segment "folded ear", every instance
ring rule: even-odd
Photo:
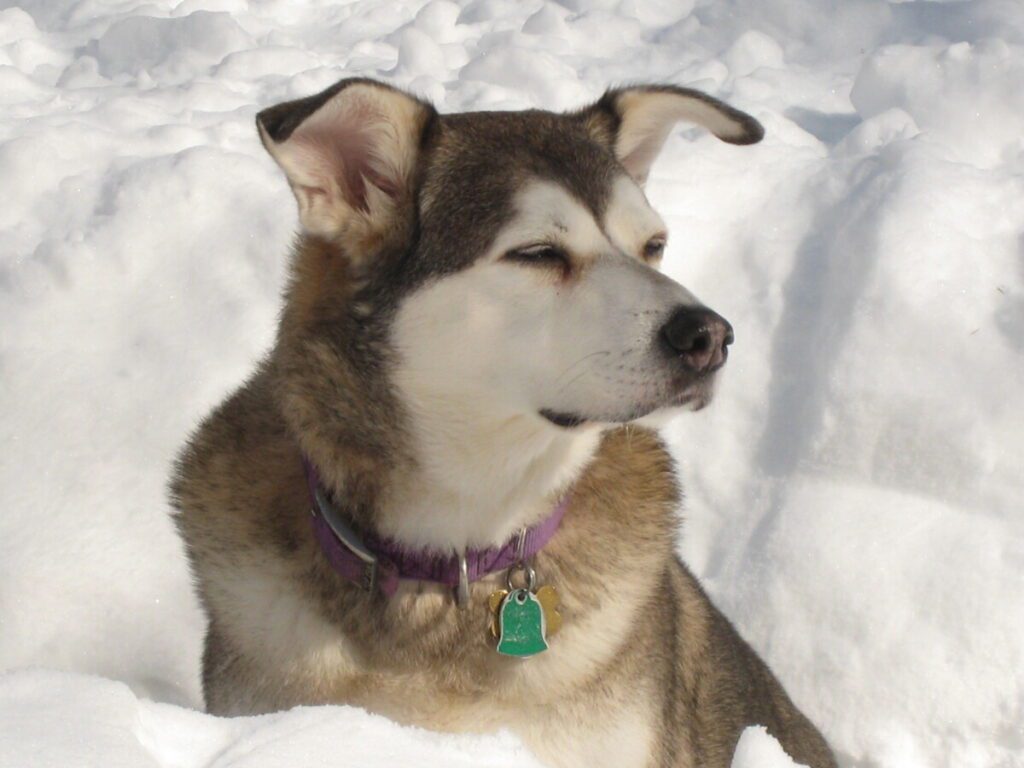
[[[328,238],[349,236],[378,237],[392,226],[412,199],[414,177],[423,131],[436,113],[431,105],[392,87],[367,79],[345,79],[316,95],[270,107],[257,114],[257,126],[264,145],[286,175],[298,202],[301,224],[308,233]]]
[[[648,85],[609,90],[593,105],[574,113],[597,139],[610,147],[626,170],[641,184],[645,183],[651,166],[676,122],[685,121],[702,126],[724,141],[735,144],[752,144],[760,141],[764,134],[762,125],[751,116],[699,91],[670,85]]]

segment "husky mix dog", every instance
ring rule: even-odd
[[[407,723],[443,731],[484,732],[508,727],[550,766],[726,767],[745,725],[764,724],[794,759],[814,768],[835,766],[829,747],[763,663],[710,601],[676,554],[680,491],[673,462],[649,420],[707,404],[733,335],[729,324],[657,269],[668,233],[642,191],[651,165],[676,121],[692,121],[733,145],[758,142],[764,133],[757,120],[699,92],[667,85],[621,88],[570,114],[537,111],[441,114],[421,99],[373,80],[346,79],[316,95],[268,108],[257,115],[258,134],[295,193],[301,223],[275,345],[253,376],[203,422],[180,457],[171,486],[177,517],[208,620],[202,681],[208,711],[224,715],[263,713],[304,704],[347,702]]]

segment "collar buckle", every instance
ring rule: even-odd
[[[338,541],[361,562],[362,572],[358,583],[366,591],[372,593],[376,590],[378,580],[379,560],[365,545],[361,539],[348,525],[328,499],[322,487],[317,486],[314,491],[315,506],[312,510],[314,516],[319,515],[327,524],[335,535]]]
[[[376,591],[377,585],[378,564],[374,562],[364,564],[362,577],[359,583],[362,588],[367,592],[372,594]]]

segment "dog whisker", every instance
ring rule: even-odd
[[[574,362],[555,378],[555,383],[559,382],[563,377],[567,375],[577,366],[596,356],[607,355],[611,354],[611,350],[599,350],[585,355]],[[557,391],[561,392],[564,388],[564,386]]]

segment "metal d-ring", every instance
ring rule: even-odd
[[[525,527],[520,530],[517,541],[516,550],[516,561],[508,570],[506,576],[506,583],[510,592],[516,589],[513,583],[513,577],[514,573],[520,570],[523,572],[526,583],[526,587],[531,594],[535,591],[536,583],[536,574],[533,568],[524,559],[527,528]]]
[[[529,592],[534,593],[536,586],[536,571],[527,563],[520,561],[509,568],[506,577],[506,583],[509,591],[513,591],[518,588],[514,586],[513,577],[517,571],[522,571],[525,579],[526,588]]]
[[[470,591],[468,573],[468,563],[464,552],[458,555],[459,573],[459,579],[456,591],[456,596],[457,604],[460,609],[464,609],[468,606],[470,597]]]
[[[516,564],[520,564],[524,562],[525,545],[527,534],[527,527],[522,527],[518,534],[516,548]]]

